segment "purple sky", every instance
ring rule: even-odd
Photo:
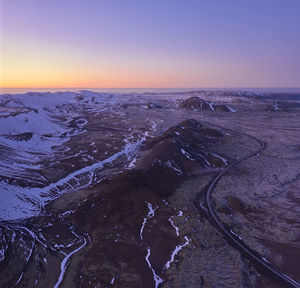
[[[165,0],[137,1],[125,0],[121,1],[81,0],[1,0],[1,66],[0,83],[2,87],[300,87],[300,0],[254,0],[248,1],[228,0],[190,1]]]

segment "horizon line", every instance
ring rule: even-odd
[[[291,89],[300,89],[300,86],[224,86],[226,87],[218,86],[196,87],[177,87],[179,86],[173,87],[87,87],[89,86],[79,87],[66,86],[64,87],[0,87],[0,89],[262,89],[282,89],[286,88]]]

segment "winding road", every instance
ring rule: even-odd
[[[247,136],[253,139],[259,143],[260,147],[255,151],[242,157],[228,166],[217,175],[213,180],[209,186],[206,191],[206,201],[208,209],[208,214],[213,223],[218,229],[227,239],[230,244],[236,248],[247,258],[254,264],[265,271],[274,276],[280,281],[289,287],[300,288],[300,284],[286,275],[277,270],[265,261],[254,252],[243,242],[236,236],[228,231],[216,214],[211,204],[212,194],[218,182],[224,174],[225,174],[232,168],[239,165],[244,161],[259,154],[266,148],[266,144],[261,140],[251,135],[241,132],[234,131],[234,130],[223,127],[201,120],[201,122],[223,129],[242,135]]]

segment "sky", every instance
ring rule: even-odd
[[[121,88],[132,87],[141,88],[186,87],[190,88],[229,87],[300,87],[300,0],[181,0],[25,0],[0,0],[0,87],[5,88],[73,87],[92,88]]]

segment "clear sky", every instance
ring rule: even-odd
[[[290,87],[300,87],[300,0],[136,0],[0,0],[0,36],[0,84],[1,88],[32,87],[87,87],[91,88],[142,87]]]

